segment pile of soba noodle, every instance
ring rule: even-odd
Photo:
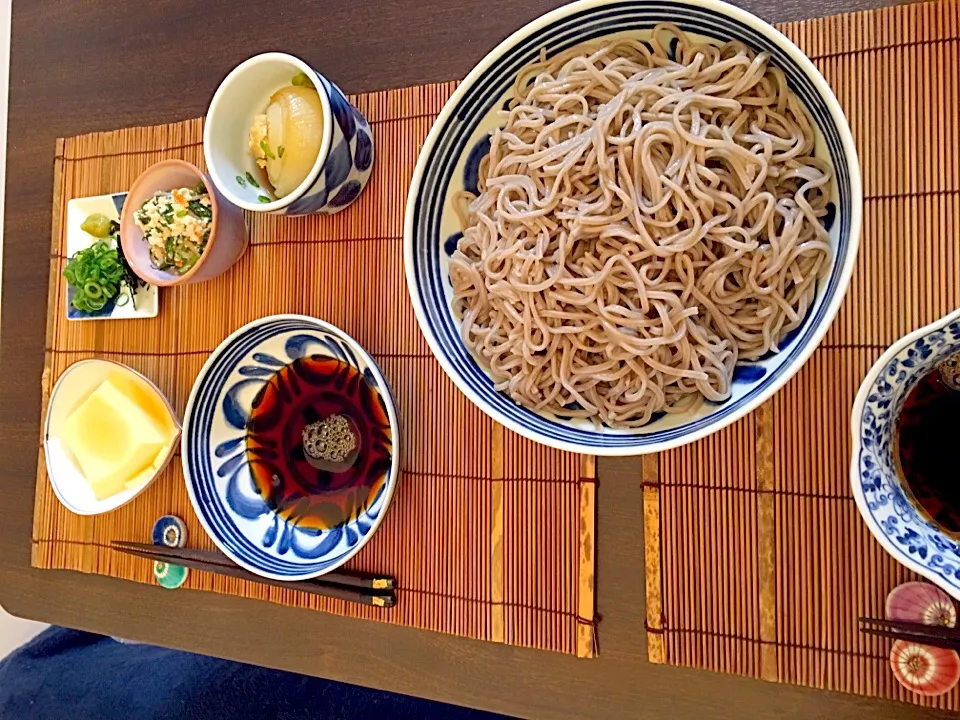
[[[648,424],[655,413],[684,411],[729,397],[735,363],[776,351],[779,338],[800,324],[814,300],[817,280],[829,267],[831,248],[823,225],[831,176],[830,164],[813,156],[814,134],[810,120],[779,69],[769,66],[769,53],[755,53],[740,43],[698,42],[672,25],[657,26],[648,44],[632,38],[578,46],[524,68],[518,75],[503,127],[492,132],[490,150],[480,165],[479,196],[464,194],[455,201],[464,233],[450,262],[455,307],[465,344],[477,354],[500,390],[524,406],[566,417],[586,417],[614,428]]]

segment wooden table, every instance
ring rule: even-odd
[[[600,464],[598,609],[602,616],[600,658],[590,661],[199,592],[176,592],[104,577],[30,569],[29,556],[39,421],[39,384],[43,358],[54,141],[57,137],[133,125],[166,122],[202,115],[219,80],[236,64],[252,54],[275,49],[290,51],[312,62],[349,93],[460,78],[500,39],[559,2],[555,0],[394,0],[382,3],[275,0],[248,3],[231,0],[123,2],[119,0],[17,0],[13,21],[0,382],[0,457],[4,462],[0,498],[0,603],[10,612],[28,618],[520,716],[543,718],[756,718],[935,717],[933,713],[902,705],[647,663],[644,633],[643,543],[639,459],[610,460]],[[740,0],[743,5],[772,22],[883,5],[883,0]]]

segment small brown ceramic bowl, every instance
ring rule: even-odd
[[[249,243],[242,210],[225,199],[208,176],[195,166],[183,160],[165,160],[152,165],[139,176],[130,188],[121,213],[120,234],[123,251],[133,271],[147,283],[158,286],[169,286],[209,280],[225,272],[240,258]],[[199,259],[191,269],[182,275],[157,269],[150,259],[148,246],[133,216],[143,203],[159,190],[167,191],[183,187],[194,187],[201,181],[205,184],[210,197],[212,212],[212,224],[209,240]]]

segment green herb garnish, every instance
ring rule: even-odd
[[[271,198],[268,197],[263,195],[259,195],[257,200],[261,203],[267,203],[272,202]]]
[[[303,72],[300,72],[293,76],[291,81],[292,85],[297,86],[312,86],[313,84],[307,74]]]
[[[203,204],[198,200],[189,200],[188,206],[193,215],[199,218],[207,219],[212,218],[212,209]]]
[[[278,148],[278,156],[279,158],[283,158],[285,151],[285,147],[281,144]]]
[[[176,217],[181,218],[179,217],[184,217],[188,214],[188,210],[180,210],[176,212]]]
[[[248,182],[254,187],[259,188],[260,186],[256,179],[252,176],[250,172],[246,172],[245,175]]]
[[[172,225],[174,218],[174,213],[172,204],[167,204],[159,209],[160,220],[167,225]],[[142,209],[146,213],[145,207],[152,199],[152,198],[144,202]]]
[[[269,147],[265,139],[260,139],[259,146],[261,150],[268,159],[276,159],[276,157]]]
[[[194,193],[199,194],[206,194],[207,192],[205,184],[203,181],[199,181],[194,188]]]
[[[242,187],[246,188],[246,181],[243,177],[238,175],[236,178],[237,183]]]

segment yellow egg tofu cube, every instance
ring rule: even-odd
[[[72,452],[81,471],[98,499],[105,499],[125,489],[130,481],[146,479],[141,474],[160,459],[160,451],[168,447],[171,441],[169,432],[160,418],[154,417],[132,398],[120,390],[112,378],[108,378],[68,417],[62,429],[61,438],[65,446]]]

